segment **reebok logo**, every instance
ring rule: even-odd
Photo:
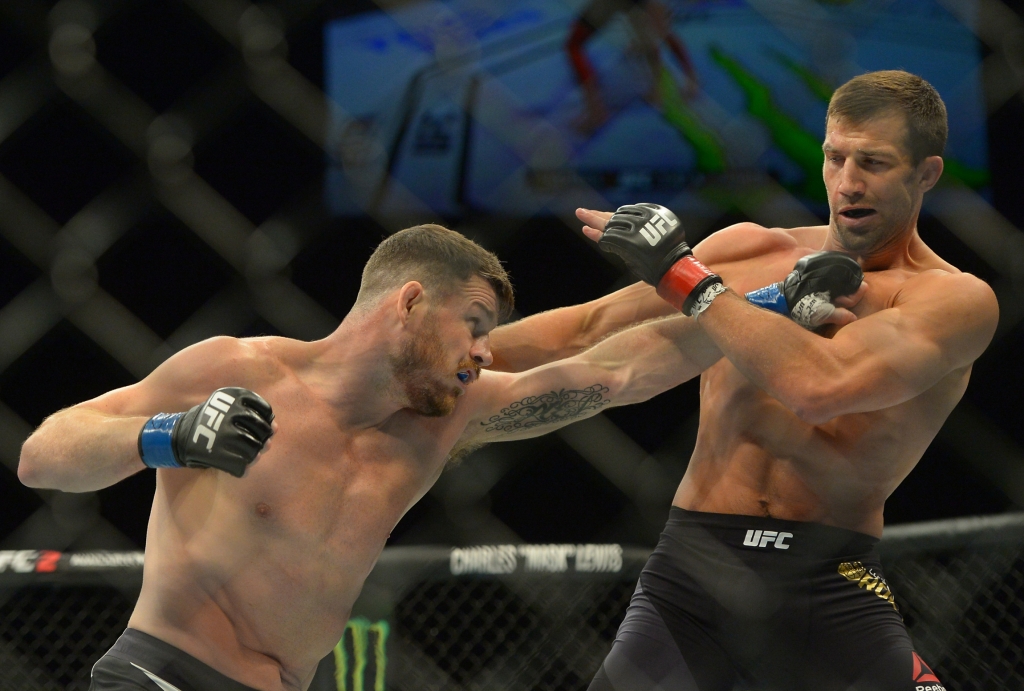
[[[224,418],[224,414],[228,411],[234,402],[235,398],[221,391],[216,391],[200,414],[200,419],[206,418],[205,423],[199,424],[193,436],[192,442],[197,442],[200,436],[204,437],[207,441],[206,450],[211,451],[216,438],[216,434]]]
[[[662,214],[662,210],[655,210],[655,215],[640,229],[640,233],[651,246],[657,245],[664,236],[671,230],[672,222]]]
[[[913,670],[912,674],[913,680],[916,684],[915,691],[946,691],[946,689],[928,666],[916,652],[912,652],[913,660]]]
[[[774,543],[775,549],[789,549],[790,545],[783,541],[793,537],[793,533],[765,530],[748,530],[742,545],[747,546],[764,548],[770,543]]]

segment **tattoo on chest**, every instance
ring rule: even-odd
[[[554,424],[579,417],[590,411],[597,410],[611,401],[604,396],[609,392],[609,388],[598,383],[584,389],[552,391],[538,396],[530,396],[512,404],[488,420],[481,423],[487,432],[494,431],[508,433],[529,429],[546,424]]]

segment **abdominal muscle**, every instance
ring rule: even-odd
[[[804,422],[784,406],[753,385],[728,362],[723,360],[704,373],[701,384],[701,422],[695,449],[672,504],[691,511],[747,515],[821,523],[881,537],[885,500],[917,463],[965,388],[969,371],[955,373],[919,397],[887,409],[842,416],[818,426]]]
[[[341,528],[326,536],[301,524],[318,502],[309,496],[297,513],[281,514],[296,502],[261,503],[250,500],[259,487],[244,487],[218,471],[173,471],[195,477],[160,478],[149,526],[143,589],[129,625],[178,648],[238,682],[263,691],[306,689],[319,661],[341,637],[352,606],[370,569],[380,555],[390,527],[379,511],[374,514],[359,511],[359,498],[352,498],[353,509],[333,517]],[[361,521],[359,514],[373,518]]]

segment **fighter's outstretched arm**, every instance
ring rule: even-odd
[[[237,373],[251,357],[247,347],[235,339],[221,337],[199,343],[172,356],[141,381],[57,412],[46,419],[23,444],[18,471],[19,479],[28,486],[58,489],[71,492],[91,491],[109,486],[145,468],[139,454],[138,440],[140,430],[149,418],[157,413],[184,410],[203,402],[215,388],[238,385]],[[224,364],[230,362],[236,375],[232,378]]]
[[[639,282],[592,301],[543,312],[503,326],[491,332],[491,348],[494,361],[489,370],[503,372],[521,372],[558,360],[576,355],[611,333],[650,319],[674,314],[672,307],[659,298],[650,286]],[[594,225],[602,228],[612,213],[579,208],[575,214],[585,224],[584,228]]]
[[[519,372],[580,353],[609,334],[630,326],[653,318],[672,315],[676,311],[661,299],[649,285],[639,282],[587,303],[560,308],[533,315],[495,329],[490,336],[493,363],[488,369],[500,372]]]
[[[721,353],[691,319],[679,315],[648,322],[617,333],[581,354],[521,373],[484,372],[466,401],[471,407],[470,419],[460,445],[469,445],[539,436],[581,419],[592,416],[604,408],[641,402],[696,376],[720,359]]]
[[[676,314],[677,310],[660,298],[652,286],[639,282],[589,302],[543,312],[500,327],[490,334],[491,348],[494,360],[489,370],[503,372],[521,372],[558,360],[576,355],[611,334],[628,327],[655,318]],[[766,231],[751,233],[738,227],[719,231],[693,248],[694,255],[708,266],[716,266],[765,252],[779,238],[768,239]],[[605,211],[577,209],[576,215],[583,224],[584,232],[599,233],[613,214]]]

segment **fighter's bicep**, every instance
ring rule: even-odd
[[[898,309],[892,308],[859,320],[841,330],[831,342],[836,353],[849,389],[863,388],[874,391],[887,391],[902,399],[918,393],[938,381],[949,369],[944,364],[942,347],[939,342],[919,328],[918,319],[909,318]]]
[[[849,366],[848,378],[869,385],[875,383],[901,397],[908,397],[924,391],[951,372],[969,365],[981,354],[991,339],[998,317],[993,298],[986,297],[987,285],[958,279],[933,282],[930,290],[920,290],[895,306],[858,320],[838,332],[831,344]]]

